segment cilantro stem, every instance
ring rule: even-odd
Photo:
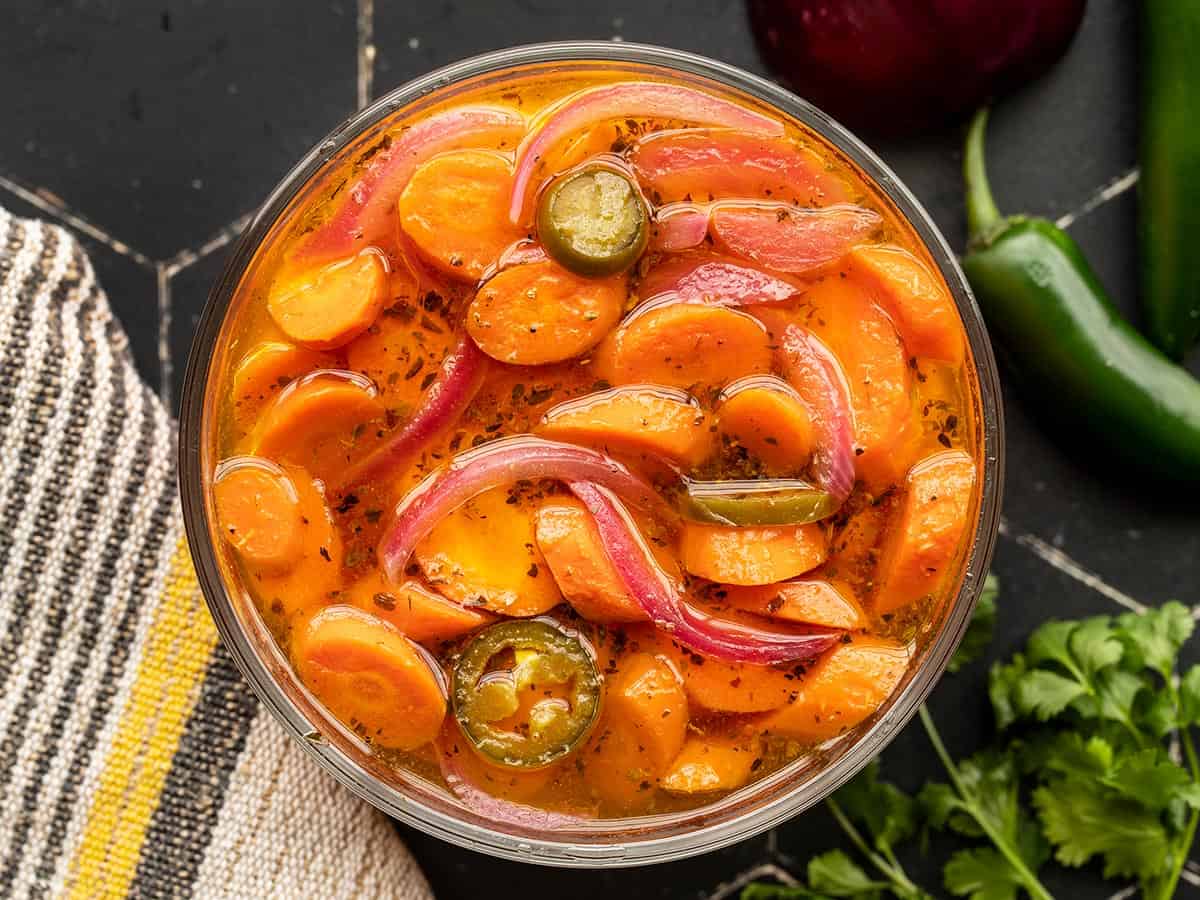
[[[893,864],[891,864],[871,848],[833,797],[828,797],[825,802],[827,806],[840,826],[861,853],[894,885],[910,897],[920,895],[919,889],[907,876],[902,867],[889,852]]]
[[[922,705],[918,712],[927,734],[961,801],[971,816],[1013,868],[1026,890],[1034,900],[1054,900],[1053,895],[1045,888],[1004,836],[995,830],[978,808],[962,782],[958,769],[949,754],[926,706]]]
[[[1200,810],[1193,809],[1189,816],[1187,825],[1178,844],[1174,849],[1171,869],[1159,894],[1162,900],[1169,900],[1173,897],[1194,840],[1200,820]],[[1193,781],[1200,782],[1200,762],[1192,739],[1190,727],[1184,726],[1178,730]],[[1173,677],[1168,676],[1165,682],[1176,710],[1180,709],[1180,700],[1178,688]]]

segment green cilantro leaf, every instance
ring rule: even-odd
[[[1180,650],[1195,629],[1195,623],[1188,608],[1179,602],[1171,601],[1156,609],[1149,609],[1142,613],[1127,613],[1118,617],[1116,621],[1119,638],[1126,647],[1128,663],[1132,669],[1151,668],[1165,678],[1169,678],[1174,668]]]
[[[956,852],[946,864],[943,870],[944,886],[953,894],[967,897],[971,900],[1015,900],[1022,883],[1014,878],[1015,872],[1000,853],[994,849],[981,847]]]
[[[986,577],[981,594],[968,627],[959,645],[947,666],[947,672],[956,673],[983,653],[992,640],[997,617],[997,607],[996,602],[999,591],[999,579],[990,572]]]
[[[1178,725],[1185,726],[1195,724],[1200,724],[1200,664],[1189,669],[1181,678],[1179,687],[1180,705],[1178,712]]]
[[[1038,788],[1033,792],[1033,800],[1047,837],[1055,846],[1055,858],[1066,866],[1081,866],[1097,855],[1103,856],[1105,878],[1117,876],[1151,878],[1165,867],[1169,850],[1167,834],[1159,816],[1127,798],[1110,791],[1100,791],[1087,782],[1066,778]]]
[[[1077,680],[1043,669],[1036,669],[1025,674],[1016,682],[1013,694],[1015,708],[1023,715],[1033,715],[1040,721],[1046,721],[1060,714],[1074,702],[1087,694],[1087,688]]]
[[[810,859],[807,869],[808,880],[813,890],[835,897],[845,897],[862,898],[875,896],[888,887],[887,883],[875,881],[845,853],[840,850],[833,850]]]
[[[889,782],[879,780],[880,764],[876,759],[836,794],[836,799],[851,820],[865,827],[871,836],[877,849],[891,848],[912,836],[916,827],[916,804],[913,798]]]
[[[1008,664],[996,663],[990,668],[988,690],[993,710],[997,730],[1002,731],[1012,725],[1021,715],[1017,705],[1016,694],[1017,686],[1021,681],[1027,670],[1024,655],[1017,653]]]
[[[740,900],[834,900],[829,895],[817,893],[799,885],[781,885],[756,882],[748,885],[743,889],[740,895]]]

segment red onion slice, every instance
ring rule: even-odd
[[[882,218],[874,211],[854,206],[837,206],[820,209],[800,208],[778,203],[736,204],[715,205],[710,216],[710,230],[717,243],[728,252],[773,270],[795,274],[807,272],[841,258],[857,243],[882,223]]]
[[[659,117],[692,124],[727,126],[769,136],[782,136],[784,129],[779,121],[743,106],[691,87],[655,82],[624,82],[582,90],[566,98],[544,118],[540,128],[528,135],[518,150],[509,219],[517,225],[523,221],[534,171],[553,146],[565,137],[599,121],[619,119]]]
[[[703,243],[707,234],[709,214],[707,209],[688,203],[677,203],[659,207],[654,216],[649,245],[649,250],[664,253],[681,251],[696,247]]]
[[[640,291],[643,298],[665,293],[675,293],[683,302],[725,306],[743,306],[787,301],[799,293],[799,287],[781,276],[766,273],[742,262],[714,255],[702,254],[669,260],[652,269],[641,282]]]
[[[378,555],[388,578],[396,584],[402,580],[405,566],[415,546],[448,514],[477,495],[495,487],[521,480],[549,479],[596,482],[612,490],[625,500],[643,508],[669,513],[665,504],[650,485],[614,459],[591,449],[525,435],[493,441],[459,454],[448,465],[429,475],[400,501],[379,546]]]
[[[306,259],[328,259],[352,254],[361,248],[381,241],[390,242],[396,229],[396,202],[416,168],[436,154],[462,148],[508,142],[511,147],[520,140],[525,130],[524,118],[510,110],[498,107],[476,106],[446,111],[414,123],[392,137],[392,143],[372,156],[333,216],[313,233],[300,248],[299,257]]]
[[[409,420],[368,456],[347,471],[341,481],[342,488],[396,471],[447,427],[459,418],[469,405],[479,389],[488,359],[469,336],[465,335],[444,359],[437,377],[428,389],[419,408]]]
[[[733,662],[768,664],[809,659],[828,649],[840,636],[836,633],[801,634],[769,631],[711,617],[685,603],[677,590],[651,556],[627,511],[594,484],[573,481],[568,485],[593,516],[607,557],[616,569],[626,589],[656,625],[681,643],[704,655]]]
[[[817,433],[812,460],[814,478],[819,486],[841,503],[847,498],[853,488],[855,477],[852,410],[847,386],[839,363],[830,350],[814,335],[796,324],[790,324],[783,330],[780,345],[784,375],[807,406]]]
[[[494,796],[468,778],[458,761],[456,754],[440,739],[434,743],[442,776],[452,794],[471,811],[493,822],[510,825],[536,832],[545,832],[568,828],[577,828],[589,821],[584,817],[541,809]]]

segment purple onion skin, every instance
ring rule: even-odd
[[[1058,60],[1071,43],[1085,10],[1086,0],[748,0],[749,19],[765,62],[793,91],[850,127],[863,132],[899,136],[937,128],[1028,82]]]

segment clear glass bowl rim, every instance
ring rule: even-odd
[[[227,651],[268,710],[319,764],[353,792],[400,821],[455,844],[504,859],[567,867],[631,866],[673,861],[713,850],[768,830],[816,804],[864,767],[906,725],[935,686],[967,626],[987,573],[999,528],[1004,466],[1003,414],[996,363],[980,311],[951,248],[923,207],[892,171],[865,144],[823,112],[778,85],[725,63],[674,49],[630,43],[567,41],[513,47],[480,55],[443,67],[398,87],[343,122],[294,166],[246,225],[208,299],[194,336],[182,389],[179,440],[179,476],[184,523],[200,586]],[[889,709],[834,762],[758,808],[682,833],[640,836],[579,844],[543,836],[539,839],[484,827],[425,805],[367,772],[332,743],[306,740],[312,724],[276,682],[246,634],[227,593],[210,537],[201,470],[205,390],[220,328],[240,280],[258,248],[289,203],[334,154],[400,107],[461,81],[512,67],[554,62],[646,65],[706,78],[756,97],[816,131],[854,162],[892,202],[923,241],[954,295],[975,361],[981,401],[984,483],[978,522],[960,589],[943,627],[921,666]]]

